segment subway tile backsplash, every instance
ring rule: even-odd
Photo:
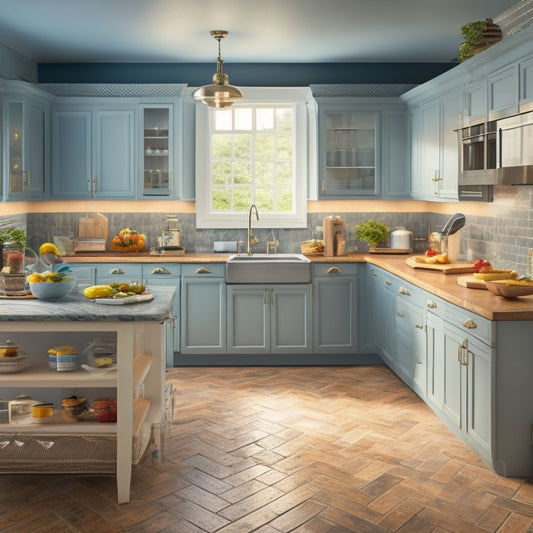
[[[528,250],[533,247],[533,187],[517,187],[512,201],[500,208],[495,204],[495,215],[487,216],[466,215],[466,224],[462,231],[460,259],[474,260],[481,257],[486,258],[497,268],[512,268],[524,274],[528,272]],[[326,212],[308,214],[307,229],[274,229],[274,236],[279,242],[278,252],[287,253],[299,252],[302,241],[314,238],[322,238],[322,221],[325,216],[338,215],[344,220],[346,231],[347,251],[365,251],[369,248],[366,243],[358,241],[355,235],[355,225],[373,219],[385,222],[391,229],[402,226],[413,232],[415,239],[415,251],[421,252],[426,249],[428,232],[441,230],[450,215],[428,212]],[[58,235],[75,236],[78,232],[78,219],[87,213],[28,213],[25,217],[29,246],[34,248]],[[246,229],[231,230],[209,229],[195,229],[195,214],[176,213],[178,217],[182,244],[187,252],[213,252],[213,241],[246,241],[247,234]],[[128,226],[147,235],[148,240],[147,247],[154,247],[162,230],[167,229],[166,213],[103,213],[108,217],[110,237],[121,229]],[[266,252],[266,242],[272,240],[272,230],[254,228],[254,233],[261,241],[253,248],[257,252]],[[0,227],[8,222],[8,217],[0,217]]]

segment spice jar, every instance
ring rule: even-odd
[[[17,242],[5,242],[2,247],[2,272],[9,274],[20,274],[24,273],[24,259],[23,246]]]
[[[105,397],[99,397],[93,401],[93,408],[98,421],[101,422],[116,422],[117,418],[117,409],[116,400]]]

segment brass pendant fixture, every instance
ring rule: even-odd
[[[235,101],[245,97],[240,89],[229,84],[227,75],[223,71],[223,61],[221,55],[221,48],[220,41],[228,35],[228,32],[223,30],[214,30],[209,33],[218,41],[217,73],[213,75],[213,83],[209,85],[203,86],[196,90],[193,94],[193,99],[201,101],[210,107],[219,108],[223,108],[231,106]]]

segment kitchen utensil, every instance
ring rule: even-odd
[[[390,237],[391,249],[412,249],[413,235],[412,231],[408,231],[403,227],[399,227],[390,233]]]
[[[452,235],[462,228],[465,224],[465,216],[461,213],[456,213],[448,220],[443,228],[442,227],[441,234],[443,236],[447,236]]]

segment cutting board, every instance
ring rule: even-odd
[[[92,217],[81,217],[79,220],[79,237],[83,239],[107,239],[108,231],[108,219],[103,215],[95,212]]]
[[[423,262],[417,262],[416,257],[410,257],[406,259],[407,264],[413,268],[425,269],[437,271],[446,274],[466,273],[473,272],[474,263],[466,262],[462,262],[442,264],[430,264]]]
[[[487,289],[486,285],[484,280],[478,279],[473,276],[460,276],[457,280],[458,285],[463,287],[477,289]]]

